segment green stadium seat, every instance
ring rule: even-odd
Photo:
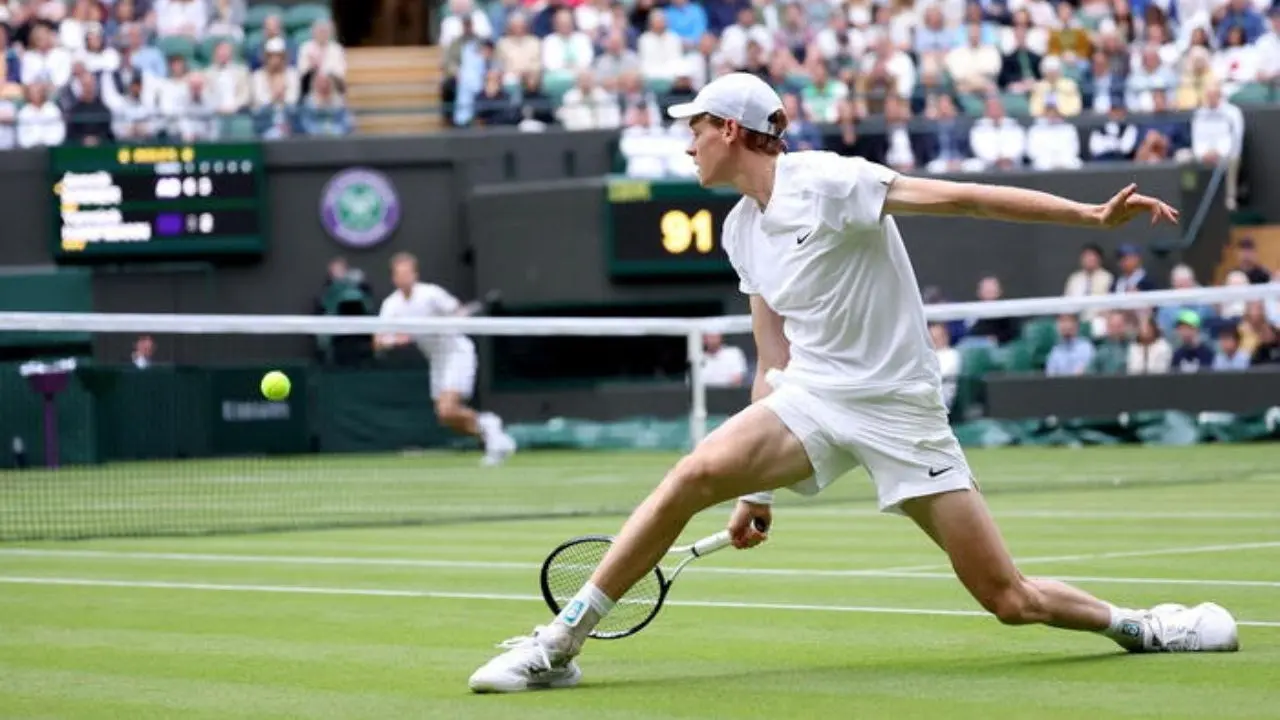
[[[1259,83],[1248,83],[1243,86],[1229,98],[1233,104],[1243,104],[1248,105],[1267,104],[1273,101],[1272,87]]]
[[[265,35],[261,30],[247,33],[244,41],[241,47],[242,56],[247,58],[257,56],[261,50],[265,40]]]
[[[1034,318],[1024,322],[1021,331],[1021,339],[1028,343],[1036,358],[1042,359],[1046,357],[1058,340],[1056,319],[1050,318]]]
[[[958,97],[960,108],[964,114],[974,117],[980,117],[984,114],[985,108],[985,101],[983,97],[979,95],[970,93],[961,93]]]
[[[252,117],[246,114],[237,114],[223,117],[221,121],[221,140],[250,140],[255,139],[257,135],[255,125]]]
[[[662,95],[669,92],[673,84],[672,79],[662,78],[646,78],[644,82],[646,89],[656,95]]]
[[[800,91],[812,85],[812,78],[806,73],[801,72],[799,73],[792,73],[788,74],[786,79],[789,86],[795,91]]]
[[[961,370],[962,376],[977,377],[984,375],[997,367],[995,359],[996,349],[987,347],[967,347],[959,349],[961,357]]]
[[[309,30],[315,21],[322,19],[331,19],[332,15],[328,7],[312,3],[305,3],[290,7],[284,14],[284,22],[286,31],[292,34],[304,28]]]
[[[207,37],[200,45],[198,52],[198,59],[206,64],[212,62],[217,46],[223,42],[228,42],[232,44],[233,48],[233,56],[238,59],[243,59],[243,48],[241,43],[238,39],[231,37],[215,37]]]
[[[266,18],[272,15],[277,15],[284,19],[286,12],[281,6],[273,4],[256,4],[248,7],[245,18],[244,25],[246,33],[254,32],[261,29],[264,23]]]
[[[1001,97],[1007,114],[1014,117],[1026,117],[1030,115],[1030,109],[1029,98],[1026,94],[1012,93],[1004,93]]]
[[[1016,340],[1001,348],[1003,357],[1003,369],[1008,372],[1029,372],[1037,370],[1043,364],[1037,361],[1031,342],[1024,340]]]
[[[573,73],[562,71],[550,71],[545,74],[543,78],[543,91],[553,103],[558,105],[566,92],[574,86],[576,79]]]
[[[304,43],[311,39],[312,32],[310,26],[305,26],[291,33],[289,37],[289,42],[292,47],[296,49],[301,47]]]
[[[166,58],[176,54],[185,57],[189,63],[194,63],[197,58],[197,45],[195,41],[189,38],[180,36],[169,36],[159,38],[155,45]]]

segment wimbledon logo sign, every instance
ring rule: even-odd
[[[368,168],[352,168],[338,173],[324,187],[321,200],[321,218],[327,232],[341,244],[355,248],[368,248],[383,242],[397,229],[401,214],[400,202],[394,187],[384,174]]]

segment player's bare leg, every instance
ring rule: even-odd
[[[1209,602],[1190,609],[1173,605],[1160,605],[1148,612],[1115,607],[1081,590],[1055,580],[1025,577],[1016,567],[980,492],[974,490],[950,492],[909,500],[901,508],[947,553],[959,580],[983,607],[1006,625],[1042,624],[1065,629],[1102,633],[1131,651],[1237,650],[1236,624],[1227,611]]]
[[[443,425],[460,434],[476,437],[480,439],[485,448],[485,463],[491,465],[500,463],[515,450],[514,441],[505,433],[500,419],[491,413],[478,413],[464,403],[461,394],[455,391],[442,391],[436,399],[435,406],[437,417]]]
[[[762,406],[750,406],[713,432],[692,452],[674,466],[659,485],[629,517],[591,579],[591,584],[612,600],[616,600],[657,564],[695,514],[715,504],[744,495],[787,486],[803,480],[813,472],[802,444],[771,411]]]
[[[480,438],[481,433],[477,420],[479,415],[463,402],[460,393],[453,391],[445,391],[440,393],[435,402],[435,409],[438,420],[445,426],[457,433]]]
[[[566,687],[577,683],[580,673],[572,661],[595,625],[627,590],[655,567],[695,514],[722,501],[798,483],[813,472],[802,444],[771,411],[760,405],[751,405],[726,422],[675,465],[625,523],[590,580],[549,626],[537,629],[532,637],[515,638],[503,645],[509,649],[475,672],[469,684],[473,690],[484,692],[507,692],[538,687]]]

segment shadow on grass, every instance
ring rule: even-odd
[[[895,675],[918,680],[933,678],[963,679],[970,677],[991,678],[994,671],[1006,673],[1020,669],[1037,671],[1075,667],[1083,668],[1121,661],[1129,655],[1123,649],[1082,655],[1047,656],[1043,654],[1025,655],[988,660],[978,659],[939,658],[935,660],[915,658],[909,661],[858,661],[853,659],[848,663],[809,666],[769,667],[766,663],[754,670],[672,675],[649,675],[645,677],[593,679],[588,677],[578,689],[582,691],[603,691],[612,688],[632,688],[659,687],[671,691],[684,687],[705,687],[723,682],[744,682],[749,685],[787,683],[791,677],[806,683],[843,682],[853,683]]]

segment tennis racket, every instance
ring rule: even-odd
[[[684,556],[667,576],[659,565],[636,583],[615,605],[612,611],[595,627],[589,636],[599,639],[618,639],[633,635],[648,625],[661,609],[674,581],[689,563],[730,546],[732,542],[729,530],[723,530],[688,545],[671,547],[667,552],[668,556]],[[612,544],[614,537],[605,535],[587,535],[568,540],[552,551],[542,565],[540,579],[542,595],[550,609],[557,615],[590,578]],[[752,523],[759,532],[766,532],[769,525],[761,518],[755,518]]]

